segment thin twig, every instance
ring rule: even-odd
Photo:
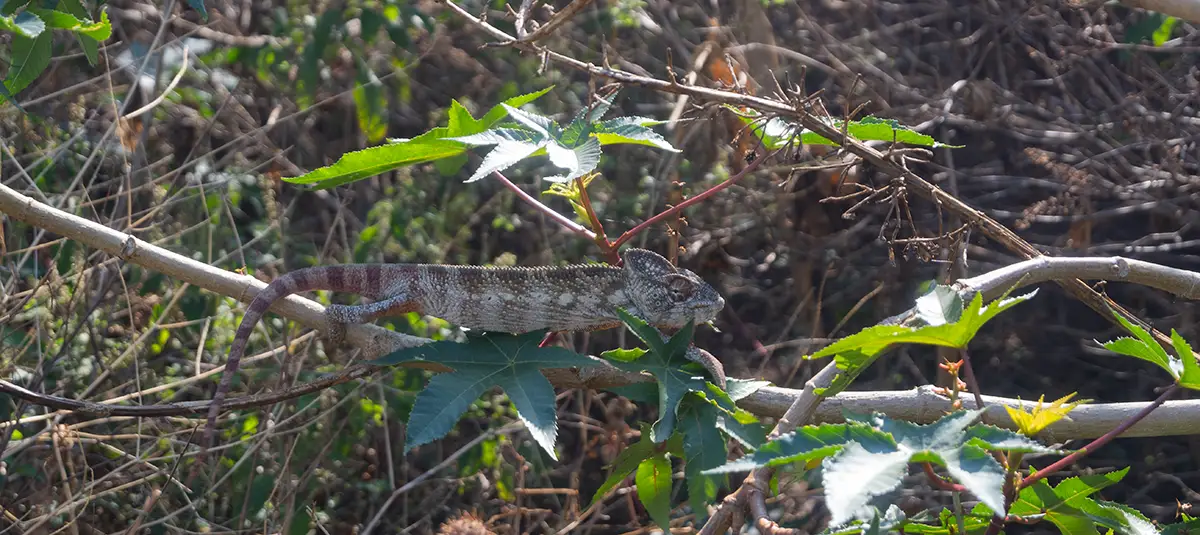
[[[698,203],[735,184],[756,168],[763,161],[771,155],[767,153],[763,153],[748,165],[740,172],[719,184],[664,211],[659,213],[618,237],[613,243],[614,248],[618,247],[649,227],[677,213],[686,208]]]
[[[508,179],[498,171],[493,171],[493,175],[506,187],[512,191],[525,202],[539,211],[543,213],[568,230],[586,237],[591,240],[597,239],[595,233],[547,206],[536,199]]]

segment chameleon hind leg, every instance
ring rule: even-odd
[[[345,341],[346,333],[346,325],[369,323],[380,317],[394,316],[410,312],[416,312],[420,310],[420,305],[407,296],[401,295],[363,305],[345,305],[337,304],[329,305],[324,312],[327,324],[326,338],[335,345],[340,345]]]

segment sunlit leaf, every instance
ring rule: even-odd
[[[466,343],[440,341],[397,351],[371,362],[376,365],[390,365],[414,361],[436,362],[455,370],[435,375],[417,397],[409,417],[406,450],[439,439],[450,431],[470,405],[487,389],[498,386],[506,393],[536,441],[552,458],[556,458],[554,447],[557,431],[556,409],[553,388],[541,372],[541,368],[589,367],[598,364],[594,360],[560,347],[538,347],[545,333],[536,331],[520,335],[490,334],[469,337]]]

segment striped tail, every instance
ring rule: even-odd
[[[378,291],[381,272],[390,266],[377,264],[348,264],[305,268],[290,272],[276,279],[256,295],[248,307],[236,332],[225,369],[208,411],[202,451],[212,447],[220,407],[231,387],[232,380],[238,369],[251,333],[267,310],[278,300],[292,294],[314,290],[323,290],[356,293],[368,296]]]

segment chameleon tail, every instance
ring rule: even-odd
[[[345,291],[364,293],[363,281],[379,280],[380,273],[386,266],[375,264],[348,264],[346,265],[321,266],[299,269],[280,276],[258,293],[249,305],[237,329],[225,369],[208,411],[203,441],[203,451],[212,446],[216,425],[221,405],[231,387],[232,380],[238,369],[251,333],[267,310],[278,300],[292,294],[313,290]]]

